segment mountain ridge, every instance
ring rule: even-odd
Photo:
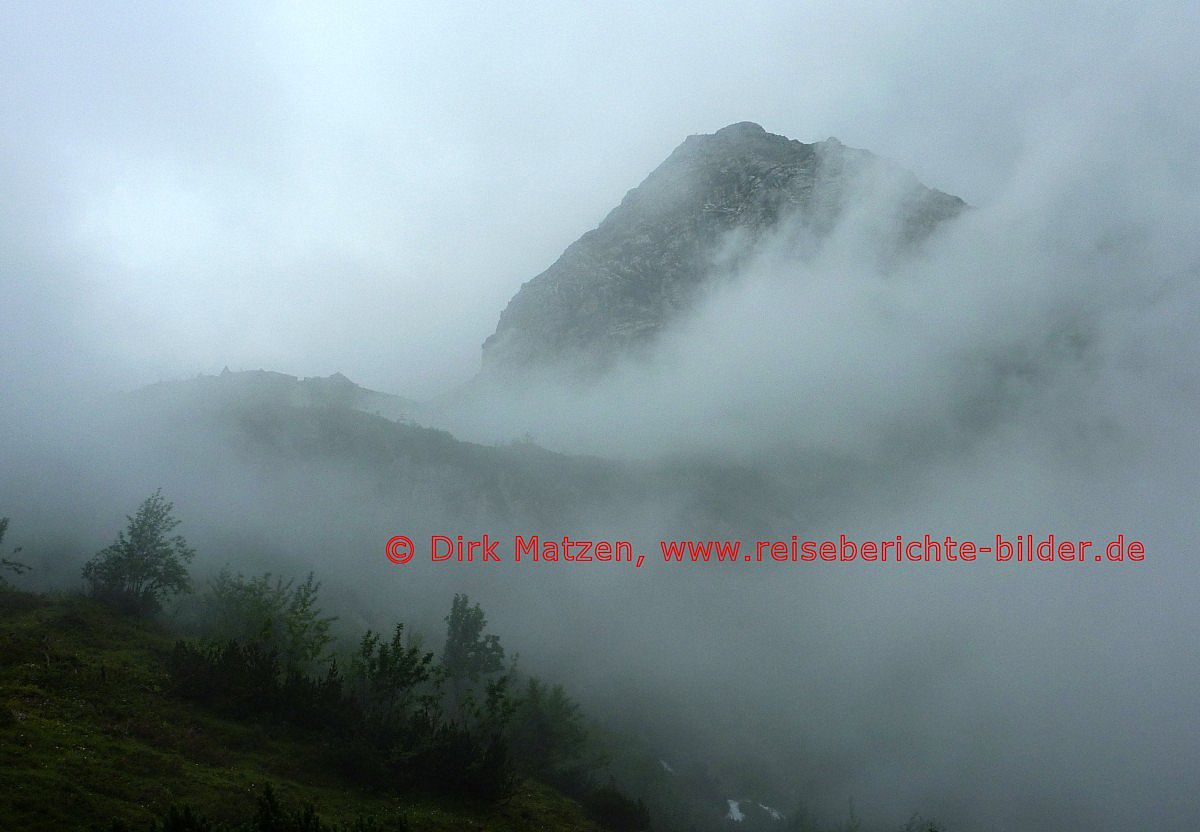
[[[496,330],[483,344],[482,368],[484,375],[571,365],[589,370],[604,369],[618,356],[648,343],[679,314],[690,307],[713,275],[734,270],[739,260],[724,250],[732,235],[745,251],[786,222],[795,222],[816,240],[827,236],[841,218],[859,180],[881,170],[899,190],[896,248],[905,248],[923,240],[939,224],[958,215],[967,205],[959,198],[924,186],[911,174],[869,152],[845,146],[835,138],[809,144],[769,132],[754,122],[737,122],[710,134],[690,135],[595,227],[573,242],[551,266],[522,285],[501,314]]]
[[[362,387],[339,372],[326,377],[302,377],[262,369],[231,372],[227,366],[219,375],[200,374],[187,379],[156,382],[133,391],[133,397],[141,402],[175,405],[186,404],[267,405],[344,408],[378,415],[393,421],[411,421],[421,410],[422,404],[404,397]]]

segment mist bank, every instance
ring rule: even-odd
[[[705,765],[730,796],[757,795],[772,807],[802,800],[826,817],[840,817],[850,797],[864,821],[883,824],[917,809],[957,829],[1123,827],[1149,817],[1188,818],[1197,810],[1178,773],[1194,768],[1195,691],[1192,544],[1196,442],[1187,412],[1196,390],[1177,383],[1192,365],[1161,360],[1195,348],[1164,320],[1186,320],[1188,293],[1175,291],[1159,305],[1112,307],[1090,320],[1088,345],[1010,382],[1005,405],[985,420],[962,420],[936,396],[917,409],[878,407],[872,418],[846,429],[832,413],[816,423],[779,418],[784,441],[758,444],[759,433],[714,451],[709,435],[653,455],[636,444],[642,424],[626,419],[632,445],[599,430],[590,436],[619,459],[565,455],[529,445],[472,445],[447,434],[351,411],[271,405],[151,408],[97,398],[74,410],[34,411],[9,434],[26,438],[5,461],[4,507],[40,583],[72,587],[79,563],[108,541],[132,507],[159,485],[175,500],[202,576],[228,564],[244,572],[318,573],[331,604],[349,623],[378,627],[399,616],[434,634],[453,591],[468,591],[486,606],[495,631],[521,648],[527,668],[566,682],[593,714],[638,734],[673,766]],[[649,550],[658,538],[804,533],[816,537],[941,533],[977,538],[1026,531],[1095,538],[1124,531],[1147,541],[1147,562],[1136,568],[946,566],[707,566],[682,570],[387,563],[382,544],[390,534],[539,534],[629,538]],[[883,442],[866,425],[879,424],[904,441]],[[929,356],[924,371],[950,374]]]

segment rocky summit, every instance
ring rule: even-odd
[[[757,124],[743,121],[707,135],[691,135],[594,229],[570,245],[553,265],[523,285],[504,310],[496,330],[483,345],[484,376],[545,369],[593,373],[610,365],[616,358],[649,343],[673,317],[694,303],[701,289],[716,275],[730,272],[764,237],[783,227],[800,230],[807,240],[820,240],[835,227],[853,198],[863,193],[865,179],[888,182],[889,203],[895,206],[892,243],[898,250],[920,241],[939,223],[958,214],[966,205],[961,199],[924,186],[912,176],[866,151],[850,148],[833,139],[809,144],[767,132]]]

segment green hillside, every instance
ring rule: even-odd
[[[91,600],[75,597],[33,595],[0,588],[0,830],[61,830],[109,828],[115,818],[135,830],[147,827],[172,805],[187,806],[217,821],[243,820],[251,815],[265,786],[270,785],[284,806],[312,804],[325,823],[345,823],[372,817],[382,830],[599,830],[576,803],[537,782],[523,781],[509,800],[490,805],[460,801],[437,793],[364,788],[328,764],[331,740],[316,733],[276,724],[228,719],[171,695],[166,664],[176,638],[159,624],[129,617]]]

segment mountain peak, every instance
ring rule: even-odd
[[[762,126],[756,123],[748,121],[742,121],[727,126],[717,131],[714,135],[719,137],[722,136],[732,137],[737,136],[747,136],[767,133]]]
[[[850,148],[833,139],[811,145],[769,132],[749,121],[729,125],[714,133],[690,136],[594,229],[569,246],[551,267],[523,285],[501,315],[496,331],[483,345],[484,373],[555,367],[571,371],[604,369],[621,354],[649,342],[680,313],[694,304],[712,276],[752,254],[756,243],[785,221],[798,223],[816,240],[824,237],[835,227],[855,189],[856,175],[874,164],[892,171],[896,169],[866,151]],[[956,215],[966,205],[959,198],[926,188],[907,174],[895,241],[881,240],[881,244],[902,247],[922,239],[939,223]],[[735,232],[740,253],[729,257],[726,244]]]

